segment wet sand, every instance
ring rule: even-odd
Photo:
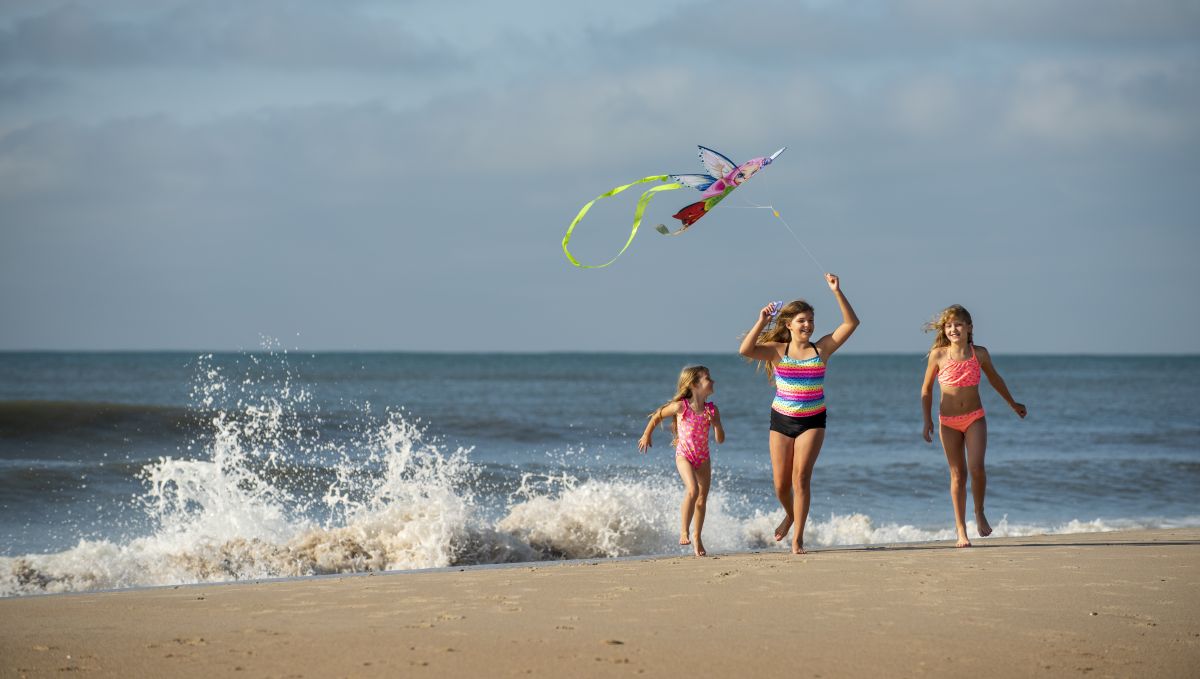
[[[84,676],[259,677],[750,676],[783,674],[794,677],[1194,677],[1200,675],[1200,528],[975,540],[972,549],[959,550],[947,543],[821,550],[800,558],[781,552],[565,563],[162,588],[0,600],[0,676]]]

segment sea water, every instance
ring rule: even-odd
[[[648,413],[671,396],[680,368],[700,362],[710,368],[728,440],[713,449],[713,481],[703,538],[710,553],[785,549],[771,535],[783,515],[772,490],[767,441],[772,385],[737,355],[574,354],[297,353],[276,350],[246,353],[0,353],[0,595],[531,561],[688,553],[677,544],[682,487],[675,470],[670,431],[659,430],[648,455],[636,450]],[[1200,525],[1200,357],[997,356],[993,361],[1030,416],[1021,421],[988,386],[981,386],[988,423],[988,514],[998,536]],[[814,547],[954,539],[947,467],[940,445],[922,441],[919,389],[925,363],[921,355],[837,355],[827,374],[828,431],[815,471],[806,546]]]

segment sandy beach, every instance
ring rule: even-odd
[[[88,676],[265,677],[404,676],[731,676],[786,671],[790,676],[1194,677],[1200,664],[1200,528],[978,540],[973,549],[957,550],[945,543],[822,550],[803,557],[773,552],[546,564],[149,589],[0,600],[0,675],[36,677],[77,671]]]

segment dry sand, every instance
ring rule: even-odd
[[[977,540],[974,548],[960,551],[945,543],[827,550],[800,557],[778,552],[550,564],[147,589],[0,600],[0,676],[61,676],[67,670],[86,676],[245,677],[409,676],[414,677],[617,676],[962,677],[1200,677],[1200,528]]]

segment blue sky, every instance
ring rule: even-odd
[[[803,296],[816,304],[818,328],[832,329],[837,310],[813,262],[767,211],[736,208],[749,202],[776,205],[819,261],[838,274],[864,322],[847,352],[917,352],[929,346],[920,324],[945,304],[962,303],[975,314],[977,339],[997,353],[1200,353],[1200,265],[1200,4],[1180,1],[898,2],[522,2],[5,2],[0,14],[0,349],[256,349],[267,338],[301,350],[732,351],[762,303]],[[713,146],[738,162],[789,146],[781,158],[683,236],[667,239],[645,227],[625,255],[607,270],[575,270],[560,251],[563,231],[582,204],[604,190],[646,175],[700,171],[695,145]],[[598,204],[571,242],[583,261],[605,261],[625,243],[636,193]],[[656,197],[646,221],[663,222],[692,197],[678,190]]]

